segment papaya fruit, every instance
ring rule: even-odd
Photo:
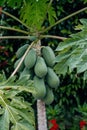
[[[16,55],[17,58],[21,58],[25,52],[29,45],[27,44],[26,44],[22,46],[17,50]]]
[[[34,81],[33,79],[34,83],[35,91],[33,94],[33,95],[35,98],[36,99],[43,99],[46,94],[46,88],[45,83],[43,77],[42,79],[37,77],[38,76],[34,76]]]
[[[27,69],[26,66],[20,74],[20,78],[24,76],[29,75],[30,77],[30,79],[32,79],[34,74],[32,69]]]
[[[30,69],[35,65],[36,61],[36,53],[35,49],[32,48],[26,56],[24,62],[24,63],[26,67],[26,68]]]
[[[55,55],[53,50],[48,46],[47,47],[43,47],[41,51],[42,53],[43,58],[44,58],[46,63],[49,67],[53,67],[55,63]]]
[[[44,98],[42,99],[45,103],[46,105],[50,105],[54,100],[54,96],[53,92],[51,88],[48,87],[50,86],[46,86],[46,94]]]
[[[39,77],[42,78],[47,74],[47,67],[45,62],[43,58],[39,56],[38,55],[37,59],[34,69],[35,74]]]
[[[48,72],[46,76],[46,81],[48,85],[52,88],[58,89],[56,88],[58,87],[60,82],[59,78],[56,74],[52,68],[48,67]]]
[[[17,72],[21,72],[24,68],[24,62],[22,62]],[[16,68],[19,63],[21,59],[21,58],[17,60],[14,64],[14,68]]]

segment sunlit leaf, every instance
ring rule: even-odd
[[[32,126],[28,123],[24,121],[20,121],[22,122],[17,122],[12,128],[11,130],[35,130],[33,126]]]
[[[56,63],[57,63],[54,68],[56,72],[56,73],[61,74],[66,74],[67,70],[71,72],[72,72],[72,70],[76,68],[77,69],[77,73],[81,73],[87,70],[87,27],[85,27],[87,23],[86,21],[87,21],[86,19],[81,19],[83,20],[79,20],[82,22],[83,26],[82,31],[78,32],[79,33],[73,34],[69,37],[71,38],[66,39],[65,41],[60,43],[56,49],[56,50],[58,53],[58,55],[56,57]]]
[[[9,117],[9,113],[7,109],[8,108],[6,108],[3,115],[1,116],[0,117],[0,130],[9,130],[9,124],[10,122]]]
[[[24,98],[19,95],[21,92],[33,92],[33,83],[30,79],[29,81],[29,75],[27,78],[25,75],[24,79],[19,79],[17,80],[15,76],[12,77],[6,80],[2,80],[2,82],[0,82],[0,107],[1,105],[0,112],[0,130],[9,130],[10,126],[12,130],[23,130],[21,129],[26,130],[35,130],[35,125],[34,112],[32,108],[30,103],[24,100]],[[4,76],[1,76],[1,80],[2,78]],[[27,91],[26,90],[27,87]],[[32,91],[31,90],[32,87]],[[30,91],[29,90],[30,88]]]

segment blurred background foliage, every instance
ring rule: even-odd
[[[85,108],[84,103],[87,103],[87,98],[86,100],[87,94],[87,81],[82,77],[84,77],[84,73],[78,74],[77,76],[76,70],[73,70],[72,74],[67,72],[65,76],[61,75],[60,76],[60,86],[58,90],[54,90],[55,96],[55,100],[52,105],[52,106],[47,107],[47,111],[48,119],[56,118],[58,122],[62,122],[63,122],[63,125],[60,123],[61,129],[62,130],[66,130],[64,129],[70,130],[70,127],[72,127],[72,129],[76,130],[78,129],[77,122],[79,122],[80,119],[82,119],[82,115],[81,114],[79,118],[79,105],[84,108]],[[7,77],[9,77],[11,73],[14,69],[13,67],[16,57],[15,58],[15,53],[19,47],[26,43],[30,43],[30,41],[21,39],[11,40],[5,39],[7,40],[0,40],[0,72],[1,74],[3,70],[5,72]],[[60,19],[82,8],[87,6],[87,0],[76,0],[78,1],[72,0],[54,0],[52,4],[56,14],[56,17],[55,22]],[[47,34],[54,35],[56,35],[64,37],[69,37],[70,34],[77,32],[77,30],[75,30],[75,26],[79,25],[80,23],[80,21],[78,21],[82,18],[87,18],[87,11],[85,11],[61,23],[52,28],[51,30],[47,32]],[[0,14],[0,25],[7,26],[9,27],[10,26],[18,27],[22,29],[26,29],[21,24],[15,21],[4,14]],[[9,6],[11,5],[3,4],[1,5],[3,9],[4,10],[16,16],[16,17],[20,17],[20,11],[19,13],[20,8],[19,3],[15,8]],[[47,38],[42,41],[42,45],[49,45],[54,49],[57,47],[60,42],[60,40],[59,40]],[[5,30],[0,29],[0,36],[8,36],[13,35],[11,36],[19,35],[21,34],[16,32]],[[48,27],[50,23],[49,22],[47,19],[45,22],[44,20],[44,26],[47,27]],[[25,99],[27,100],[27,96],[28,97],[32,95],[24,94]],[[76,128],[73,128],[73,123],[76,124]],[[87,120],[87,116],[85,119]],[[76,109],[77,107],[78,109],[78,110]],[[74,117],[77,116],[76,118]],[[65,121],[66,118],[66,123]],[[72,122],[71,124],[69,123]]]

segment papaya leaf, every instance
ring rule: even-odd
[[[19,91],[22,87],[22,91],[25,91],[27,87],[27,89],[31,88],[34,89],[33,86],[33,80],[28,79],[31,77],[28,75],[26,75],[24,76],[20,79],[16,80],[16,76],[10,77],[9,79],[5,80],[2,82],[0,82],[0,89],[16,89],[14,90],[18,89],[17,90],[19,89]],[[2,78],[2,77],[1,76],[1,78]],[[29,90],[28,91],[29,93]]]
[[[85,19],[81,19],[80,22],[82,23],[83,27],[83,29],[82,30],[86,28],[87,28],[87,19],[83,18]]]
[[[9,113],[7,109],[7,107],[4,111],[3,115],[1,116],[0,117],[0,130],[9,130],[9,122],[10,124],[9,120],[10,122],[9,117]],[[3,124],[4,124],[4,125],[3,126]]]
[[[12,128],[11,130],[35,130],[33,126],[32,127],[29,123],[22,121],[21,122],[17,122]]]
[[[87,71],[85,71],[83,77],[84,81],[85,80],[87,79]]]
[[[30,103],[24,100],[25,99],[18,94],[22,92],[22,91],[26,91],[26,89],[23,89],[26,88],[25,84],[26,86],[27,84],[27,89],[32,86],[33,83],[30,79],[29,81],[29,76],[25,76],[23,81],[23,79],[16,80],[15,76],[10,78],[6,80],[5,80],[2,82],[0,82],[0,107],[1,105],[0,112],[0,129],[3,130],[10,130],[8,129],[15,130],[23,130],[21,129],[30,130],[28,129],[33,130],[35,130],[35,125],[34,112],[32,108]],[[4,76],[0,76],[2,80],[2,78]],[[23,88],[21,89],[20,89],[22,85]]]
[[[54,8],[51,6],[48,10],[48,18],[50,25],[54,24],[55,23],[56,15]]]
[[[39,0],[37,1],[33,0],[31,1],[27,1],[25,5],[24,3],[24,6],[21,8],[20,13],[20,17],[22,21],[26,23],[29,27],[35,28],[35,30],[40,29],[41,29],[41,27],[44,21],[43,21],[46,15],[47,12],[48,14],[48,16],[50,24],[54,23],[55,21],[54,22],[54,17],[56,17],[55,11],[54,11],[52,6],[50,6],[49,10],[47,10],[49,2],[47,1],[49,0]]]
[[[0,74],[0,82],[2,82],[6,81],[6,77],[4,71],[3,74]]]
[[[65,40],[63,41],[65,42],[61,42],[56,49],[56,50],[58,54],[56,57],[56,64],[54,68],[56,72],[56,73],[61,74],[66,74],[67,70],[71,71],[70,72],[74,69],[76,68],[77,69],[77,73],[81,73],[87,70],[87,22],[86,24],[87,19],[84,19],[80,20],[81,24],[83,24],[83,28],[80,29],[82,30],[78,32],[78,33],[70,35],[70,38],[68,38]]]
[[[28,123],[34,128],[34,113],[31,107],[31,103],[30,105],[29,103],[24,101],[20,99],[22,97],[17,97],[15,98],[14,96],[14,100],[8,101],[11,99],[5,99],[5,97],[0,95],[0,100],[2,100],[2,104],[0,101],[0,105],[4,108],[4,111],[0,117],[0,124],[1,122],[0,127],[2,124],[2,128],[1,126],[2,130],[6,129],[5,128],[5,126],[9,128],[10,127],[10,123],[12,123],[14,125],[21,120],[21,121],[23,120]],[[28,129],[27,126],[26,127],[25,125],[26,129]],[[7,128],[6,130],[8,130]]]
[[[75,27],[75,30],[85,30],[86,27],[87,29],[87,19],[83,18],[84,19],[80,19],[81,24],[80,24]]]

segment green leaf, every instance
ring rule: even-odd
[[[85,71],[83,77],[84,81],[85,80],[87,79],[87,71]]]
[[[14,97],[11,103],[11,105],[15,107],[16,108],[21,108],[19,109],[23,108],[21,109],[26,109],[31,105],[29,103],[25,102],[23,98],[18,96],[19,97],[15,96],[17,97]]]
[[[18,80],[17,81],[15,77],[12,77],[5,81],[6,80],[2,80],[2,83],[1,81],[0,84],[0,107],[1,105],[0,112],[0,130],[9,130],[9,129],[12,125],[12,129],[15,130],[23,130],[21,129],[26,130],[35,130],[35,123],[34,112],[32,108],[30,103],[26,101],[25,101],[23,97],[19,96],[19,93],[23,91],[26,91],[26,87],[28,92],[30,92],[29,89],[31,90],[32,87],[32,93],[33,91],[33,83],[30,79],[29,81],[29,76],[24,76],[24,77]],[[1,78],[2,79],[2,75]],[[28,86],[25,86],[26,85]],[[9,88],[11,89],[8,89]]]
[[[16,80],[16,76],[11,77],[7,80],[4,81],[0,83],[0,89],[5,89],[6,90],[13,89],[9,92],[8,93],[12,92],[11,95],[15,94],[19,94],[18,93],[23,91],[30,92],[32,93],[34,90],[35,89],[33,85],[33,81],[28,78],[31,76],[28,75],[23,76],[21,79]],[[1,78],[2,80],[2,77]]]
[[[32,127],[29,123],[22,121],[21,122],[17,122],[12,128],[11,130],[35,130],[33,126]]]
[[[83,18],[84,19],[80,19],[81,24],[77,25],[75,28],[75,30],[86,30],[87,26],[87,19]]]
[[[6,125],[7,121],[8,122],[7,126],[9,127],[10,126],[10,122],[14,125],[21,120],[22,121],[23,119],[26,123],[26,120],[33,128],[34,124],[34,113],[29,103],[25,102],[22,101],[21,103],[20,97],[14,102],[14,101],[10,102],[6,100],[2,97],[1,98],[3,102],[3,104],[0,102],[0,106],[1,104],[4,108],[4,112],[5,111],[0,118],[0,122],[4,124],[1,125],[3,125],[3,128],[4,128],[4,125]],[[28,129],[26,125],[26,130]],[[4,107],[3,105],[4,103],[5,105]],[[18,99],[19,101],[18,102],[17,101]],[[6,130],[9,130],[7,128]],[[13,103],[15,103],[16,104],[13,104]],[[6,129],[2,129],[3,130],[4,130]],[[17,102],[18,103],[16,103],[15,102]]]
[[[72,70],[76,68],[77,69],[77,73],[81,73],[87,70],[87,22],[86,24],[87,19],[83,19],[80,21],[84,24],[82,29],[83,30],[75,34],[73,34],[69,37],[72,37],[65,40],[65,41],[60,43],[56,49],[56,50],[58,53],[58,55],[56,57],[56,64],[54,68],[56,72],[56,73],[60,74],[64,74],[65,75],[67,71],[67,70],[71,72]]]
[[[6,77],[4,73],[2,74],[0,74],[0,82],[2,82],[6,81]]]
[[[41,27],[44,21],[43,21],[46,16],[46,13],[48,13],[49,22],[51,23],[51,24],[55,22],[54,19],[55,16],[56,18],[55,10],[54,12],[52,5],[48,10],[48,3],[49,5],[48,0],[39,0],[37,1],[33,0],[31,1],[26,1],[26,5],[25,3],[24,6],[21,8],[20,15],[21,20],[26,23],[29,27],[31,27],[36,30],[41,29]]]
[[[77,66],[77,73],[79,73],[83,72],[87,70],[87,62],[85,61],[80,62]]]
[[[16,95],[20,93],[20,91],[13,89],[9,90],[11,91],[4,91],[6,99],[7,98],[8,100],[8,98],[13,99]]]
[[[19,110],[17,110],[18,112],[22,117],[24,119],[30,124],[35,125],[35,124],[34,120],[35,122],[34,115],[34,114],[30,107],[29,108],[29,109],[25,111],[24,109],[21,109],[21,111]]]
[[[53,7],[51,7],[53,6],[49,7],[48,12],[48,18],[50,25],[54,24],[55,23],[56,15],[56,14]]]
[[[83,18],[84,19],[80,19],[80,23],[81,22],[83,26],[82,30],[86,30],[87,28],[87,19]]]
[[[55,65],[54,69],[56,70],[56,73],[61,74],[66,74],[68,69],[67,66],[66,60],[68,59],[65,59]]]
[[[8,108],[6,108],[3,115],[1,116],[0,117],[0,130],[9,130],[9,113],[7,109]]]

